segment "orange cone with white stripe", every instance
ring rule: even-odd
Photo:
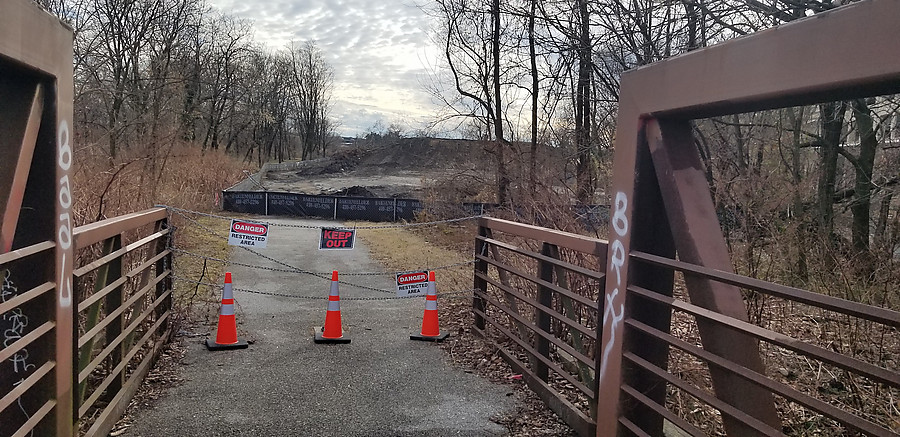
[[[325,324],[323,328],[314,328],[314,343],[350,343],[350,338],[343,333],[341,319],[338,275],[337,271],[333,270]]]
[[[435,275],[434,271],[429,271],[429,277],[421,333],[418,335],[410,335],[410,339],[415,340],[440,342],[448,337],[449,333],[440,334],[437,307],[437,299],[435,281]]]
[[[230,272],[226,272],[224,285],[222,302],[219,314],[219,319],[216,338],[215,341],[207,338],[206,345],[209,350],[221,350],[247,348],[249,344],[245,341],[239,340],[237,336],[232,285],[232,276]]]

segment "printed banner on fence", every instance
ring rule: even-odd
[[[400,297],[418,295],[423,295],[427,294],[428,280],[428,271],[418,271],[414,272],[400,273],[396,274],[397,296]]]
[[[267,244],[268,224],[264,223],[252,222],[234,219],[232,219],[231,228],[228,241],[229,245],[241,246],[257,248],[266,248]]]
[[[322,228],[320,237],[319,246],[319,250],[348,250],[353,248],[355,237],[355,229]]]

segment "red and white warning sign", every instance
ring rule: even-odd
[[[264,223],[253,222],[234,219],[233,218],[229,235],[229,245],[241,246],[259,248],[265,248],[267,244],[268,224]]]
[[[417,272],[396,273],[397,295],[399,297],[417,295],[424,295],[427,293],[428,281],[428,271],[415,271]]]

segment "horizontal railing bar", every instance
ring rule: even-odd
[[[767,389],[772,392],[859,431],[875,436],[891,436],[891,433],[877,425],[834,406],[773,380],[680,339],[676,337],[633,319],[626,319],[627,326],[666,343],[703,360],[710,364],[726,370],[750,382]]]
[[[23,258],[48,250],[55,248],[56,246],[55,242],[51,241],[46,241],[22,248],[10,251],[0,255],[0,265],[4,265]]]
[[[161,302],[173,292],[168,290],[157,298],[147,309],[137,317],[133,318],[130,324],[114,339],[83,369],[78,373],[78,382],[81,383],[91,374],[124,339],[140,326],[147,317],[154,312]]]
[[[57,283],[53,282],[46,282],[26,292],[19,294],[0,304],[0,314],[4,314],[23,304],[36,298],[51,290],[55,289]]]
[[[596,425],[593,419],[585,414],[562,395],[545,382],[531,373],[526,365],[517,359],[515,355],[491,338],[483,331],[477,327],[473,327],[473,333],[485,339],[495,346],[503,358],[507,361],[514,372],[521,373],[525,382],[558,416],[575,429],[581,435],[594,435],[596,431]]]
[[[694,305],[635,286],[629,286],[627,290],[637,295],[675,308],[688,313],[726,326],[734,330],[748,334],[767,342],[823,361],[843,369],[869,378],[893,387],[900,387],[900,373],[890,371],[863,361],[833,352],[823,348],[806,343],[783,334],[765,329],[749,323],[720,314],[698,306]]]
[[[624,427],[634,435],[638,437],[655,437],[645,432],[639,427],[625,417],[619,417],[618,423]]]
[[[104,265],[117,258],[119,258],[134,251],[135,250],[168,234],[170,230],[166,229],[150,235],[110,253],[96,260],[91,263],[76,269],[73,273],[76,277],[80,277]]]
[[[78,312],[84,311],[96,302],[101,299],[114,290],[125,283],[128,279],[132,279],[139,274],[148,268],[161,258],[171,253],[168,249],[136,267],[102,289],[96,292],[83,301],[78,304]]]
[[[586,356],[580,351],[578,351],[554,335],[540,329],[525,317],[512,311],[512,309],[502,304],[485,293],[476,290],[474,294],[484,299],[518,321],[523,324],[532,331],[551,342],[583,363],[593,367],[596,361]]]
[[[536,277],[531,276],[527,273],[505,263],[496,260],[492,258],[480,255],[476,255],[477,260],[485,261],[489,264],[513,274],[537,285],[546,287],[551,290],[576,301],[581,304],[598,311],[598,303],[591,299]]]
[[[807,290],[786,286],[702,266],[694,265],[664,257],[641,252],[632,252],[631,257],[637,260],[680,271],[686,274],[692,274],[732,285],[757,291],[766,294],[807,304],[828,310],[880,323],[889,326],[900,328],[900,312],[812,292]]]
[[[151,208],[143,211],[127,214],[74,228],[73,234],[76,249],[82,248],[97,243],[124,232],[138,228],[145,225],[163,220],[167,218],[167,210],[164,208]]]
[[[56,405],[56,399],[50,399],[40,408],[32,414],[29,418],[11,437],[21,437],[30,436],[33,432],[34,428],[50,413]]]
[[[87,310],[98,301],[106,296],[127,282],[130,278],[123,276],[118,278],[113,282],[108,284],[103,288],[94,293],[83,301],[78,303],[77,307],[77,311],[80,312]]]
[[[502,241],[482,236],[476,236],[476,239],[484,242],[504,249],[510,251],[558,266],[573,272],[601,281],[605,280],[605,272],[592,270],[560,259],[547,256],[539,253],[524,249],[518,247]],[[605,268],[605,265],[600,267]]]
[[[34,386],[55,367],[55,361],[48,361],[36,370],[23,381],[6,394],[0,401],[0,412],[4,411],[6,408],[18,399]]]
[[[128,379],[103,410],[100,415],[96,417],[92,426],[84,435],[85,437],[106,436],[112,429],[117,419],[123,415],[129,401],[134,395],[140,387],[142,382],[149,372],[154,357],[158,357],[161,348],[166,342],[167,334],[163,334],[155,343],[152,348],[145,356],[139,365],[137,365]],[[168,312],[159,320],[164,320],[172,312]],[[159,327],[158,323],[152,330],[155,331]]]
[[[91,396],[78,408],[78,417],[81,418],[93,405],[99,398],[106,389],[137,353],[141,348],[154,334],[161,324],[167,317],[160,317],[150,330],[148,330],[136,344],[136,346],[129,350],[118,365],[110,371],[106,378],[97,386]]]
[[[575,379],[573,375],[559,367],[555,362],[540,354],[534,349],[524,340],[513,334],[500,323],[496,319],[492,318],[485,313],[477,309],[473,309],[474,312],[482,317],[493,325],[507,337],[512,340],[525,350],[532,356],[544,363],[549,368],[561,376],[575,387],[592,399],[595,399],[595,391],[589,388],[582,382]],[[528,373],[533,374],[533,370],[529,370]]]
[[[78,342],[78,348],[82,347],[86,344],[103,329],[116,318],[142,298],[161,281],[170,274],[171,270],[166,270],[159,275],[151,282],[141,289],[133,294],[128,300],[117,308],[112,312],[107,314],[100,322],[87,332],[81,335]]]
[[[690,424],[669,410],[664,406],[657,403],[636,389],[626,384],[622,384],[621,390],[638,402],[651,409],[664,418],[675,425],[682,431],[687,433],[693,437],[707,437],[706,433]]]
[[[141,273],[148,268],[153,265],[162,258],[172,253],[170,249],[165,249],[136,267],[124,275],[131,279]]]
[[[102,289],[93,294],[78,305],[78,311],[80,312],[87,309],[96,302],[101,299],[124,283],[127,279],[132,279],[136,276],[142,273],[161,258],[171,253],[173,253],[167,249],[164,251],[144,262],[140,265],[132,269],[120,278],[117,279]]]
[[[489,217],[481,217],[479,221],[479,225],[490,229],[531,239],[549,243],[568,248],[579,252],[597,255],[599,264],[605,266],[607,254],[607,242],[602,240],[562,231],[555,230]]]
[[[593,340],[597,341],[597,333],[590,328],[586,327],[566,316],[548,307],[542,305],[538,302],[509,287],[497,282],[482,272],[476,271],[475,276],[482,279],[501,290],[514,296],[524,302],[535,308],[535,310],[540,311],[552,316],[561,322],[579,331]]]
[[[724,415],[732,418],[753,429],[762,435],[771,436],[783,436],[784,434],[741,410],[675,376],[661,369],[630,351],[625,351],[621,356],[635,365],[655,375],[719,411]]]
[[[47,321],[20,338],[8,346],[0,350],[0,363],[5,361],[38,339],[45,334],[51,331],[55,326],[55,321]]]
[[[88,264],[73,270],[73,274],[77,279],[99,268],[113,260],[120,258],[128,252],[127,248],[123,247],[121,248],[109,253]]]

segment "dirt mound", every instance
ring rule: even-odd
[[[338,150],[328,157],[301,162],[289,171],[268,171],[263,180],[263,185],[270,191],[366,197],[419,197],[425,180],[439,180],[466,174],[475,174],[486,171],[485,166],[490,162],[481,142],[425,138],[403,138],[387,144],[362,145]]]

